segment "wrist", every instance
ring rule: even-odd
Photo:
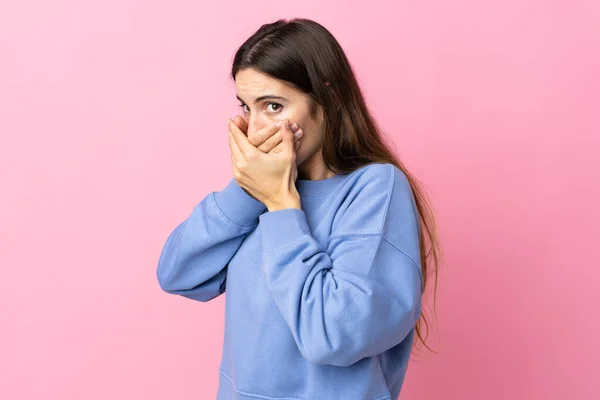
[[[268,201],[264,204],[267,206],[269,212],[286,209],[293,208],[301,209],[301,204],[299,195],[290,193],[279,198]]]

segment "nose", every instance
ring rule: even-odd
[[[268,125],[269,121],[265,116],[257,115],[259,116],[253,115],[252,114],[247,122],[248,124],[248,136],[249,138],[261,129]]]

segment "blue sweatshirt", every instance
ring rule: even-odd
[[[218,400],[292,400],[309,399],[380,400],[397,399],[404,379],[413,341],[415,324],[420,314],[422,285],[420,264],[418,215],[413,195],[406,177],[394,164],[369,164],[351,173],[341,174],[322,180],[297,180],[296,186],[301,198],[301,209],[286,209],[269,212],[263,204],[251,197],[232,179],[223,190],[209,193],[169,236],[160,257],[157,272],[159,284],[167,292],[206,302],[226,292],[224,341],[219,372]]]

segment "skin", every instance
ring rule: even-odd
[[[243,69],[236,74],[236,91],[244,112],[244,117],[237,116],[232,120],[228,118],[229,140],[235,179],[249,194],[265,204],[270,211],[288,208],[300,208],[300,200],[295,185],[295,179],[321,180],[334,176],[333,172],[327,169],[322,158],[323,110],[319,105],[316,117],[312,118],[310,114],[310,98],[287,84],[252,69]],[[258,98],[263,96],[277,96],[263,99]],[[296,138],[299,145],[294,145]]]

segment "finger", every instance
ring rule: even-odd
[[[250,141],[255,147],[259,147],[266,143],[272,136],[276,135],[280,131],[281,125],[283,121],[281,120],[274,123],[275,124],[270,124],[261,129],[250,137]],[[292,131],[295,132],[300,128],[296,123],[292,123],[291,126]],[[277,145],[281,139],[278,139],[273,145]],[[266,152],[270,151],[270,149],[266,149]]]
[[[265,153],[268,153],[273,149],[280,143],[282,142],[282,139],[281,132],[279,129],[279,131],[266,140],[263,144],[258,147],[258,149]]]
[[[282,141],[280,143],[267,153],[270,154],[278,154],[282,152],[283,148],[284,145]]]
[[[231,127],[228,131],[229,137],[228,135],[230,149],[231,151],[232,161],[234,161],[236,160],[234,159],[242,158],[243,156],[242,152],[233,135]],[[228,124],[230,124],[228,119]]]
[[[279,126],[281,123],[281,121],[277,121],[267,125],[255,132],[247,136],[250,142],[250,143],[256,147],[263,145],[269,138],[275,134],[280,130]]]
[[[289,124],[289,120],[286,119],[282,125],[282,130],[281,128],[282,136],[282,142],[283,148],[282,152],[286,152],[286,153],[290,154],[294,153],[295,148],[294,147],[294,134],[291,130]]]
[[[257,152],[259,150],[251,144],[248,139],[239,128],[238,126],[233,123],[230,119],[227,120],[230,134],[233,138],[238,150],[241,155],[248,156]]]
[[[283,147],[283,142],[280,134],[277,134],[271,137],[273,138],[277,138],[273,140],[269,139],[264,145],[258,148],[265,153],[270,154],[279,153]],[[297,151],[300,146],[300,137],[296,136],[297,132],[296,132],[294,142],[294,150]]]
[[[266,140],[262,145],[258,146],[259,150],[260,150],[264,153],[269,153],[278,145],[282,142],[282,137],[281,130],[280,130]],[[295,122],[290,125],[292,131],[294,134],[294,141],[298,141],[304,134],[302,130]]]
[[[284,133],[285,135],[284,129],[286,128],[283,128],[279,131],[282,132],[278,135],[279,139],[279,143],[271,149],[268,153],[269,154],[278,154],[282,152],[287,147],[287,143],[282,140]],[[299,146],[299,138],[298,138],[294,140],[294,146],[293,144],[294,152]]]
[[[270,154],[276,154],[281,153],[284,147],[284,144],[282,140],[280,143],[267,153]],[[300,141],[299,139],[294,141],[294,151],[297,152],[300,146]]]
[[[236,115],[233,120],[234,122],[247,137],[247,135],[248,125],[246,121],[242,116]]]

